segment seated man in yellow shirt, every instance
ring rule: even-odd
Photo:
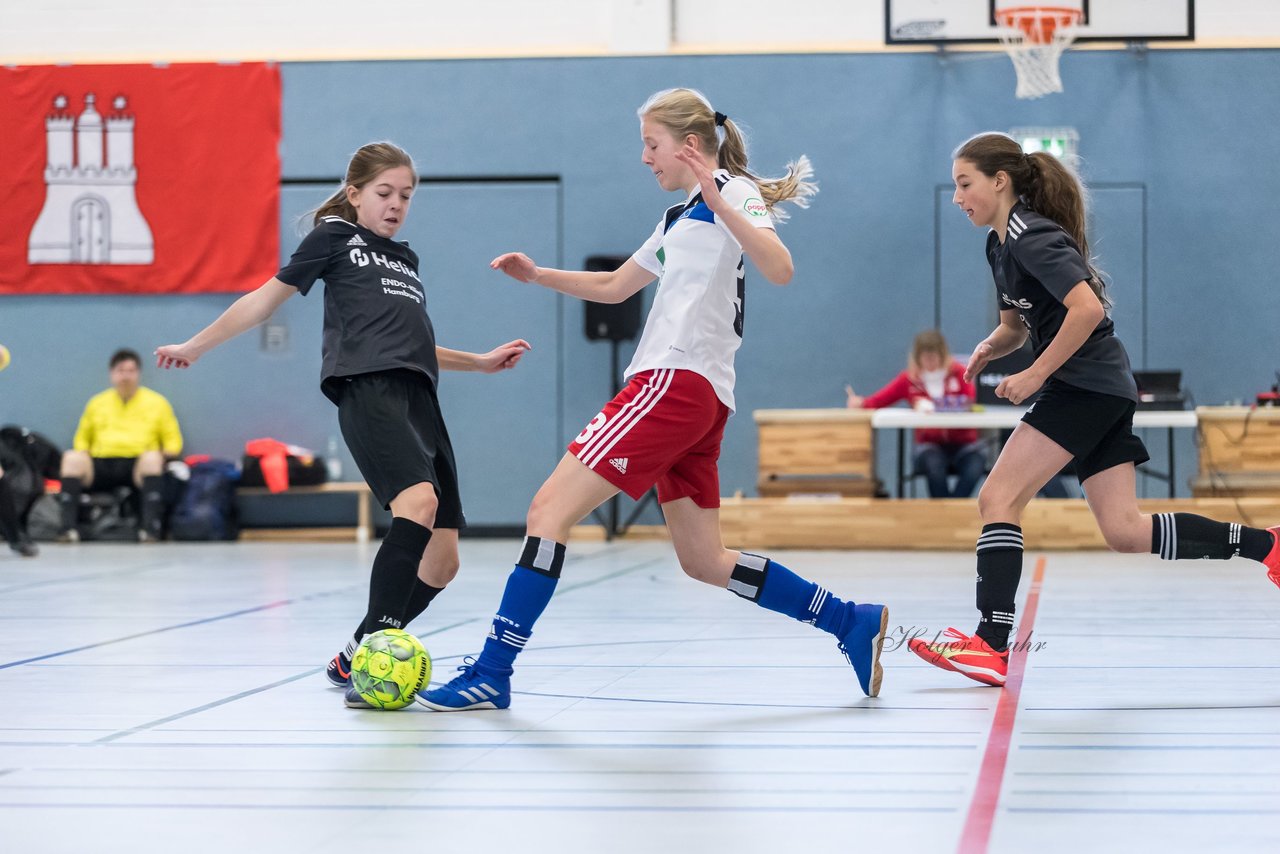
[[[133,350],[120,349],[111,357],[109,374],[112,387],[92,397],[87,403],[74,438],[73,449],[64,453],[61,465],[62,491],[60,497],[62,513],[62,540],[77,540],[76,522],[81,495],[86,489],[107,490],[131,484],[142,492],[140,540],[155,540],[161,536],[164,509],[163,476],[166,457],[176,457],[182,451],[182,438],[178,423],[169,402],[160,394],[140,385],[141,363],[139,355]]]

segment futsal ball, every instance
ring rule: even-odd
[[[352,657],[351,672],[351,684],[363,699],[378,709],[393,710],[409,705],[418,691],[429,682],[431,670],[431,658],[423,645],[414,635],[399,629],[385,629],[367,636]]]
[[[0,345],[0,370],[4,370],[9,364],[11,360],[10,352],[8,350],[4,345]]]

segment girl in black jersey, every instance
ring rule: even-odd
[[[411,157],[399,147],[386,142],[366,144],[352,156],[343,186],[314,213],[314,227],[276,277],[236,301],[217,320],[183,344],[160,346],[156,351],[158,366],[187,368],[209,350],[264,321],[292,294],[307,294],[317,279],[325,280],[322,390],[339,408],[339,423],[349,450],[377,500],[392,511],[392,524],[374,559],[367,612],[346,647],[328,663],[327,677],[338,687],[349,686],[350,657],[366,633],[408,625],[452,579],[458,570],[458,531],[464,524],[454,457],[436,395],[439,370],[496,372],[514,367],[529,346],[524,340],[512,341],[482,355],[437,347],[418,273],[418,257],[405,243],[392,240],[405,221],[418,178]],[[348,706],[368,707],[352,689],[345,696]]]
[[[1143,444],[1131,431],[1137,396],[1127,354],[1115,335],[1102,280],[1091,265],[1085,230],[1084,192],[1075,175],[1049,153],[1024,154],[1016,140],[1000,133],[983,133],[962,144],[953,155],[954,201],[977,226],[989,228],[986,251],[994,275],[1001,324],[975,348],[965,375],[971,380],[991,361],[1017,349],[1029,336],[1036,356],[1031,368],[1005,378],[995,393],[1017,406],[1041,391],[1001,453],[978,497],[983,526],[977,545],[977,606],[982,616],[973,637],[952,628],[932,642],[916,638],[908,646],[928,662],[990,685],[1003,686],[1007,672],[1008,645],[1023,554],[1020,513],[1045,482],[1072,460],[1093,513],[1108,545],[1117,552],[1158,554],[1164,559],[1244,557],[1264,563],[1273,582],[1280,586],[1280,528],[1256,529],[1185,513],[1143,514],[1138,510],[1134,467],[1149,459]]]

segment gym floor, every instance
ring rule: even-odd
[[[461,713],[347,711],[322,670],[364,610],[371,545],[268,543],[44,546],[38,559],[0,558],[0,686],[8,700],[0,735],[0,848],[11,851],[305,851],[511,849],[523,852],[784,851],[805,840],[835,851],[1275,851],[1280,830],[1280,593],[1255,563],[1185,562],[1091,552],[1027,553],[1018,615],[1033,633],[1003,692],[933,668],[907,652],[902,635],[973,627],[973,558],[963,553],[779,552],[772,556],[845,598],[886,602],[891,615],[882,697],[865,699],[831,637],[683,577],[664,541],[572,545],[560,588],[518,664],[511,710]],[[479,651],[518,542],[463,540],[463,573],[411,629],[434,655],[434,681],[446,681],[465,655]]]

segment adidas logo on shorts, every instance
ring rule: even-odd
[[[367,244],[361,237],[359,234],[356,234],[348,241],[346,245],[351,246],[366,246]]]
[[[629,458],[609,458],[609,463],[622,474],[626,475]]]

